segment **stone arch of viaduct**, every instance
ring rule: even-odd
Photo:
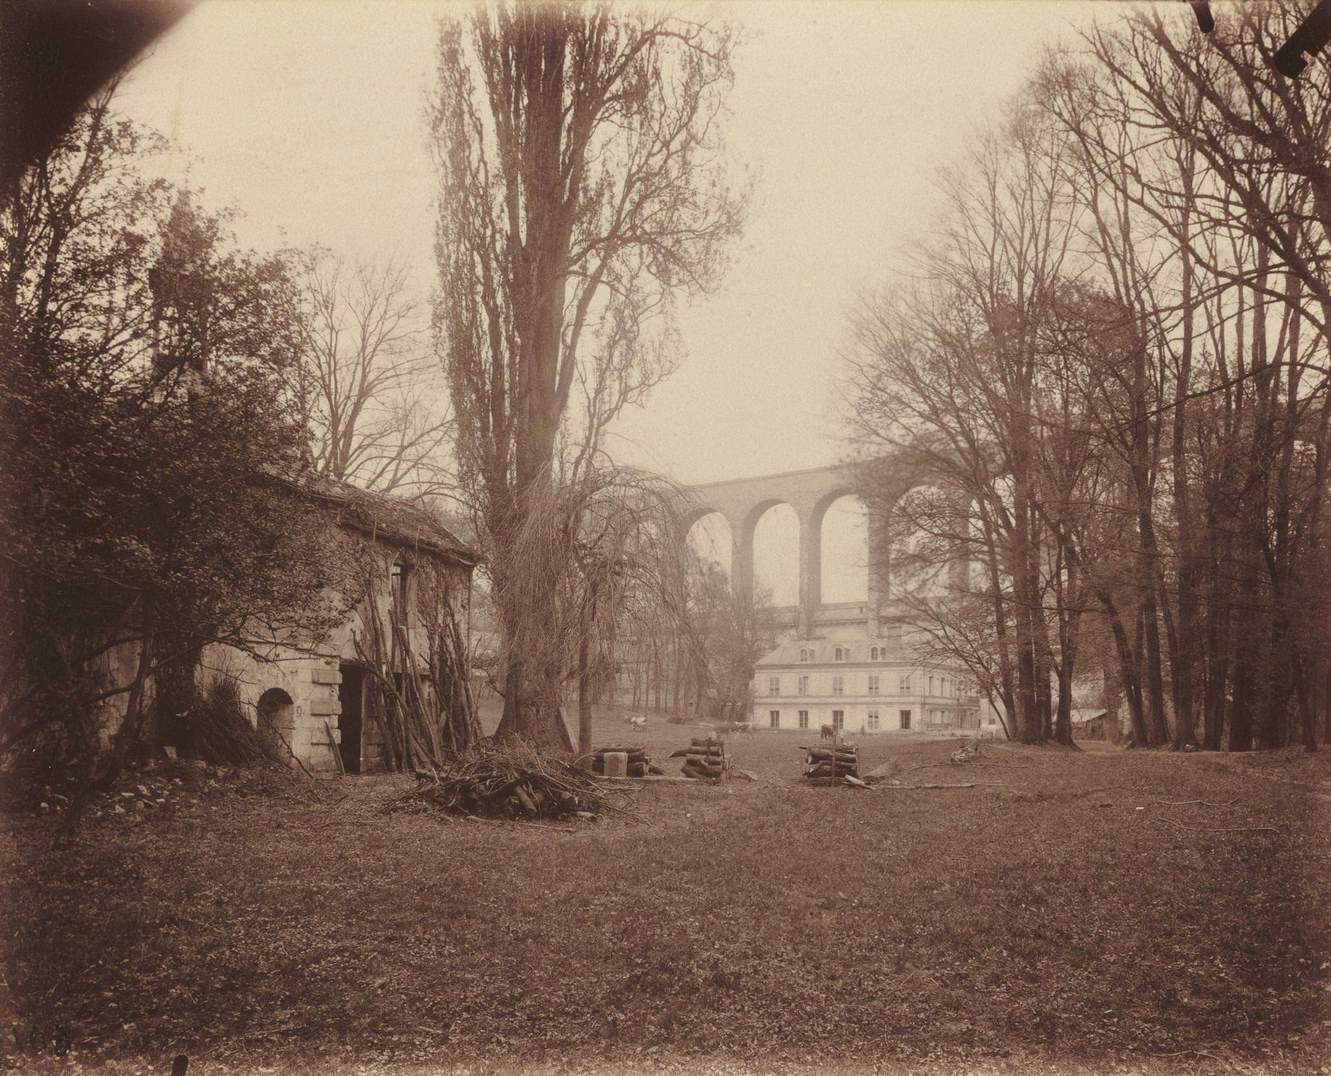
[[[795,613],[799,638],[810,638],[827,608],[822,602],[822,523],[831,503],[846,495],[860,495],[859,475],[855,465],[846,464],[710,483],[685,488],[685,507],[681,515],[682,539],[697,520],[716,512],[728,522],[732,539],[731,584],[741,593],[751,593],[754,576],[754,534],[758,522],[767,510],[782,503],[791,506],[799,522],[799,601]],[[883,521],[870,511],[868,523],[868,595],[862,618],[871,633],[878,635],[887,597],[886,556]],[[877,460],[874,465],[881,477],[885,467],[898,496],[923,483],[923,476],[890,460]]]

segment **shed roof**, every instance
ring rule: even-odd
[[[1107,716],[1107,711],[1103,708],[1072,708],[1070,718],[1074,724],[1084,724]]]
[[[299,481],[270,473],[266,477],[295,489],[300,493],[335,510],[340,523],[375,538],[408,548],[422,549],[474,568],[479,560],[478,552],[455,535],[434,511],[418,503],[388,494],[369,491],[342,481],[320,476],[305,478]]]
[[[479,554],[450,531],[436,513],[422,505],[399,497],[365,490],[347,483],[319,477],[308,485],[316,497],[334,504],[339,510],[344,523],[372,536],[404,546],[424,548],[474,566],[479,561]]]

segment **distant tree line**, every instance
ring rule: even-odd
[[[1083,669],[1105,670],[1111,701],[1122,700],[1135,744],[1244,750],[1331,739],[1328,645],[1331,575],[1325,505],[1331,436],[1328,347],[1331,336],[1331,65],[1316,61],[1295,81],[1274,72],[1267,59],[1306,14],[1307,4],[1280,2],[1225,9],[1213,34],[1203,37],[1188,11],[1143,10],[1112,18],[1046,54],[1027,91],[944,179],[945,212],[908,285],[863,298],[854,315],[850,364],[860,443],[867,461],[888,450],[913,457],[931,478],[929,487],[903,494],[872,461],[864,466],[871,510],[932,538],[893,560],[891,572],[942,573],[943,557],[964,552],[971,572],[946,587],[898,594],[932,624],[932,645],[966,664],[1019,740],[1071,742],[1072,681]]]
[[[768,593],[760,588],[748,595],[735,592],[723,568],[686,548],[680,551],[685,571],[682,615],[663,617],[661,604],[645,594],[641,613],[621,635],[605,677],[593,685],[596,701],[615,702],[635,709],[665,713],[683,720],[748,721],[752,710],[752,682],[755,663],[776,645],[776,628]]]

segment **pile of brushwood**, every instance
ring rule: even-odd
[[[621,753],[627,755],[627,777],[644,777],[650,775],[663,775],[664,771],[652,763],[644,748],[638,747],[606,747],[597,749],[591,756],[592,773],[600,775],[606,774],[606,763],[605,758],[606,754]]]
[[[294,756],[284,736],[261,715],[257,723],[252,723],[245,710],[238,682],[232,676],[218,676],[199,692],[189,712],[189,752],[194,758],[210,764],[241,767],[286,769],[293,764]]]
[[[857,745],[835,743],[830,747],[806,747],[804,777],[807,782],[816,786],[839,784],[859,784],[859,750]]]
[[[622,812],[624,808],[614,789],[601,783],[570,760],[545,755],[520,742],[500,744],[483,741],[435,772],[415,771],[416,785],[389,804],[390,809],[409,809],[432,805],[450,814],[488,819],[545,820],[572,817],[593,817],[606,812]]]
[[[702,778],[720,779],[730,768],[730,760],[726,753],[724,741],[720,737],[710,736],[706,738],[693,738],[688,748],[673,753],[670,757],[685,757],[681,772],[684,776],[695,779]]]

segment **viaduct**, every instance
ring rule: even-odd
[[[871,511],[868,522],[868,590],[865,602],[827,604],[822,601],[822,523],[830,504],[845,495],[859,495],[863,477],[857,465],[844,464],[686,487],[681,521],[684,538],[695,521],[716,512],[727,520],[732,538],[731,580],[738,593],[752,593],[755,528],[766,510],[783,503],[793,508],[799,523],[799,569],[798,606],[777,611],[781,627],[795,628],[799,638],[813,638],[821,628],[860,624],[872,635],[880,635],[882,620],[891,613],[887,597],[887,558],[882,521]],[[903,461],[881,459],[873,461],[877,489],[886,478],[897,496],[922,483],[922,475]]]

